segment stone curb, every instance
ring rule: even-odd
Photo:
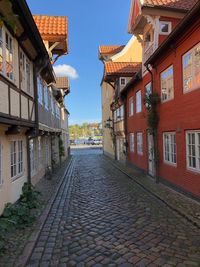
[[[133,175],[128,174],[126,171],[121,169],[118,165],[119,164],[114,163],[113,160],[106,156],[103,156],[110,161],[112,165],[124,174],[131,179],[141,187],[147,192],[154,196],[154,197],[158,199],[172,210],[177,213],[184,218],[189,222],[193,224],[193,225],[199,229],[200,229],[200,222],[196,220],[191,216],[188,214],[183,212],[183,210],[178,208],[179,207],[175,207],[168,201],[167,201],[158,194],[157,194],[151,190],[146,187],[142,182],[139,182],[137,178]],[[126,166],[123,166],[123,168],[126,168]]]
[[[40,216],[36,228],[31,235],[28,240],[25,246],[21,256],[19,258],[16,264],[16,267],[26,267],[27,265],[27,263],[32,253],[36,243],[42,230],[45,223],[52,207],[55,200],[67,174],[69,172],[71,165],[72,167],[73,158],[71,158],[61,179],[56,189],[56,190],[50,200],[45,209]]]

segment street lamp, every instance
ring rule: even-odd
[[[110,117],[109,118],[106,122],[106,123],[105,127],[111,129],[113,129],[113,124],[112,126],[113,121]]]

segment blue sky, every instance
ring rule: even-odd
[[[66,104],[67,108],[70,112],[70,124],[86,122],[101,121],[101,95],[100,84],[103,72],[103,65],[98,59],[98,46],[105,44],[126,44],[131,37],[127,32],[130,4],[130,0],[55,0],[27,0],[30,8],[33,14],[54,15],[61,15],[68,16],[69,24],[69,55],[60,58],[56,63],[56,65],[64,64],[69,65],[75,69],[78,75],[78,78],[70,80],[71,88],[71,93],[66,98]]]

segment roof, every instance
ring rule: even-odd
[[[199,1],[197,0],[144,0],[144,2],[143,6],[154,7],[170,8],[174,9],[189,10]]]
[[[34,15],[33,17],[41,35],[41,36],[56,35],[63,36],[67,36],[68,22],[68,20],[66,16],[56,16],[38,15]]]
[[[167,49],[171,48],[171,44],[174,44],[174,40],[178,40],[183,34],[187,29],[193,25],[193,21],[196,17],[197,15],[199,18],[200,10],[200,2],[197,2],[197,3],[192,9],[184,18],[176,27],[167,38],[146,62],[145,65],[152,64],[154,63],[159,56],[162,56],[163,52],[164,51],[169,50]]]
[[[68,18],[65,16],[56,16],[38,15],[34,15],[33,17],[43,40],[46,41],[56,44],[51,51],[53,55],[62,55],[68,53]]]
[[[56,77],[56,82],[55,86],[60,89],[69,89],[69,79],[66,77]]]
[[[126,45],[101,45],[103,46],[99,46],[99,53],[105,55],[113,55],[118,53],[122,51],[125,46]]]
[[[137,72],[141,67],[141,63],[137,62],[115,62],[107,61],[109,62],[105,62],[105,74],[108,75],[112,75],[129,74],[133,74]]]

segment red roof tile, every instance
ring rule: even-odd
[[[56,35],[63,36],[67,36],[68,22],[68,20],[66,16],[54,16],[38,15],[34,15],[33,17],[41,35],[41,36]]]
[[[144,2],[143,6],[153,6],[171,8],[185,10],[189,10],[199,1],[197,0],[144,0]]]
[[[109,62],[105,62],[105,74],[108,75],[115,75],[126,74],[130,74],[130,75],[135,73],[139,71],[141,67],[141,63],[135,62],[115,62],[107,61]]]
[[[124,45],[103,45],[99,47],[99,50],[100,54],[107,55],[113,55],[118,53],[122,51],[122,49],[126,46]]]

